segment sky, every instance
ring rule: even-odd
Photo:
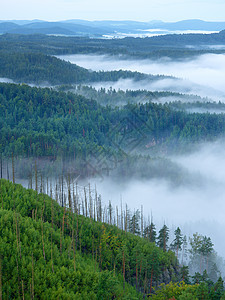
[[[129,20],[144,21],[159,20],[171,22],[187,19],[201,19],[207,21],[225,21],[224,11],[225,11],[225,0],[165,0],[140,0],[136,1],[130,0],[73,0],[9,0],[0,0],[1,7],[0,14],[0,20],[28,20],[39,19],[49,21],[53,21],[73,19],[98,20]]]

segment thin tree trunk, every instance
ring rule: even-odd
[[[13,181],[13,185],[15,182],[15,174],[14,161],[14,156],[12,151],[12,171]]]
[[[85,215],[87,218],[88,214],[88,210],[87,206],[88,208],[87,201],[86,190],[84,186],[84,192],[85,202],[84,200],[85,204]]]
[[[153,266],[151,272],[150,286],[150,295],[151,293],[152,288],[153,274]]]
[[[63,195],[64,191],[64,180],[63,175],[62,173],[62,177],[61,180],[62,178],[61,182],[62,186],[61,184],[61,195],[62,207],[64,207],[64,193]]]
[[[74,267],[74,271],[76,271],[76,255],[75,251],[76,251],[74,239],[74,231],[72,228],[72,237],[73,251],[73,255]]]
[[[60,251],[62,254],[62,241],[64,233],[64,225],[65,215],[66,211],[65,210],[65,206],[64,209],[63,218],[62,227],[60,239]]]
[[[141,206],[141,237],[143,237],[143,225],[144,221],[143,212],[143,206]]]
[[[51,231],[51,255],[52,267],[52,271],[54,274],[54,270],[53,255],[52,241],[53,229],[54,215],[53,200],[51,197],[51,228],[52,226]],[[50,188],[50,192],[52,195],[52,188]]]
[[[2,266],[1,255],[0,257],[0,300],[2,300],[2,293],[3,295],[2,290]]]
[[[25,299],[24,292],[24,288],[23,279],[22,282],[22,296],[23,300]],[[1,300],[1,297],[0,299]]]
[[[137,256],[137,252],[136,254],[136,291],[138,288],[138,265]]]
[[[125,290],[125,259],[124,250],[123,253],[123,287]]]
[[[70,180],[71,182],[70,175],[69,173],[68,178],[68,196],[69,208],[71,212],[72,210],[72,204],[71,189],[71,185]]]
[[[41,217],[41,223],[42,235],[42,239],[43,251],[43,255],[45,261],[45,252],[44,241],[44,237],[43,230],[44,232],[43,227],[43,212],[42,210]]]
[[[19,266],[17,256],[16,259],[17,268],[18,282],[18,299],[20,299],[20,279],[19,270]]]
[[[121,200],[121,229],[123,232],[123,211],[122,202],[122,198]]]
[[[2,151],[1,153],[1,180],[3,177],[3,164],[2,155]]]
[[[38,193],[38,186],[37,173],[37,165],[35,160],[35,189]]]
[[[34,266],[33,253],[32,254],[32,299],[34,299]]]

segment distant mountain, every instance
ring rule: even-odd
[[[3,33],[10,31],[15,30],[19,28],[20,28],[20,26],[12,22],[2,22],[4,23],[0,23],[0,32]]]
[[[171,23],[157,23],[154,25],[158,28],[168,29],[173,30],[198,30],[215,31],[219,31],[225,28],[225,22],[208,22],[196,19],[190,19],[192,20],[187,20]]]
[[[164,22],[160,20],[153,20],[148,22],[128,21],[130,20],[118,21],[109,20],[99,21],[90,21],[75,19],[71,19],[73,20],[63,21],[63,23],[70,22],[68,23],[80,24],[88,26],[92,26],[100,28],[104,27],[113,29],[117,31],[129,30],[132,31],[134,30],[137,31],[140,29],[154,29],[177,30],[198,30],[215,31],[219,31],[225,29],[225,22],[212,22],[195,19],[179,21],[177,22]]]
[[[32,23],[37,22],[46,22],[41,20],[35,19],[33,20],[10,20],[10,22],[14,23],[18,25],[23,25]],[[5,20],[0,20],[0,23],[7,22],[9,22]]]
[[[81,24],[77,24],[65,22],[51,22],[38,21],[19,25],[12,22],[0,22],[0,33],[2,34],[6,33],[21,34],[55,34],[83,36],[84,35],[92,35],[96,36],[105,34],[112,33],[111,29],[96,28],[93,26],[86,26]]]
[[[163,22],[159,20],[155,20],[148,22],[140,22],[127,20],[117,21],[110,20],[96,21],[92,21],[73,19],[69,20],[54,22],[50,22],[38,20],[27,21],[29,20],[0,21],[0,34],[8,33],[29,34],[37,33],[40,34],[57,34],[64,35],[87,36],[101,36],[109,34],[116,34],[117,32],[134,34],[143,32],[143,30],[160,29],[171,31],[188,30],[215,31],[220,31],[225,29],[225,22],[210,22],[199,20],[187,20],[176,22]]]

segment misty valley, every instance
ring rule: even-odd
[[[225,185],[225,36],[224,31],[207,34],[176,34],[139,38],[106,38],[7,33],[0,36],[0,215],[0,299],[144,299],[225,299],[223,281],[225,277],[224,237]]]

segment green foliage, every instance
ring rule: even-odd
[[[52,55],[75,54],[99,54],[116,55],[120,58],[133,57],[136,59],[143,59],[147,58],[156,59],[167,57],[174,59],[183,59],[207,53],[224,53],[224,50],[217,50],[203,49],[198,45],[219,45],[224,44],[224,34],[222,31],[218,34],[192,34],[170,35],[147,38],[133,38],[129,37],[122,39],[98,39],[83,37],[68,37],[39,35],[38,34],[30,35],[4,34],[0,36],[0,48],[7,52],[17,52],[21,53],[31,52],[48,54]],[[195,45],[197,49],[188,49],[185,45]]]
[[[150,242],[154,242],[155,244],[156,240],[156,236],[157,234],[156,232],[156,228],[154,224],[153,223],[152,221],[151,224],[145,227],[144,232],[144,237],[150,241]]]
[[[163,299],[167,300],[171,299],[184,300],[199,300],[203,299],[205,300],[218,299],[223,299],[224,295],[224,291],[223,282],[221,278],[212,287],[205,282],[201,282],[200,284],[193,284],[195,285],[186,284],[183,282],[177,283],[173,283],[171,281],[168,285],[163,284],[155,291],[155,295],[153,295],[149,298],[156,300],[159,299],[159,300]]]
[[[177,228],[174,232],[175,237],[173,241],[170,246],[172,250],[176,251],[176,254],[178,258],[178,251],[182,249],[183,239],[183,235],[182,237],[181,231],[179,227],[177,227]]]
[[[12,298],[22,297],[23,293],[26,297],[30,297],[32,293],[41,298],[67,297],[76,298],[109,299],[113,298],[124,299],[137,299],[141,297],[131,285],[136,285],[137,289],[145,293],[151,292],[151,287],[157,285],[165,269],[169,268],[176,269],[177,263],[173,254],[164,252],[146,239],[130,233],[126,233],[113,226],[95,221],[73,213],[68,209],[60,207],[57,203],[46,195],[25,189],[20,185],[16,185],[2,179],[0,185],[1,202],[0,207],[0,254],[2,266],[2,277],[3,295],[8,295]]]
[[[166,251],[168,246],[167,244],[169,239],[169,229],[164,223],[164,226],[159,230],[159,234],[157,238],[157,244],[161,249],[162,247],[163,251]]]
[[[81,176],[88,176],[106,174],[117,168],[119,174],[126,177],[132,174],[139,174],[144,177],[171,177],[179,181],[183,175],[181,170],[168,160],[158,158],[153,161],[147,154],[156,154],[160,150],[166,153],[193,149],[194,144],[204,140],[209,141],[224,135],[225,125],[224,114],[191,114],[175,110],[167,104],[163,105],[151,103],[141,104],[128,104],[121,108],[103,107],[96,102],[71,93],[57,92],[50,89],[32,88],[26,85],[2,84],[0,86],[0,142],[3,156],[11,157],[12,151],[15,157],[47,157],[54,161],[58,158],[67,158]],[[142,152],[145,156],[137,155],[136,152]]]
[[[124,71],[120,70],[116,71],[101,72],[91,71],[55,57],[39,53],[7,53],[0,51],[0,77],[9,78],[19,83],[32,83],[46,85],[73,84],[106,81],[116,81],[120,79],[132,78],[135,80],[139,80],[152,79],[156,80],[160,78],[160,76],[149,76],[138,72]]]
[[[191,249],[189,249],[190,254],[190,260],[189,264],[190,272],[195,274],[194,280],[195,282],[206,281],[206,279],[202,278],[201,279],[202,274],[206,273],[213,282],[216,282],[220,274],[215,261],[216,256],[215,252],[213,248],[213,244],[210,238],[210,237],[203,236],[197,233],[195,233],[191,239],[190,237],[190,243]]]

